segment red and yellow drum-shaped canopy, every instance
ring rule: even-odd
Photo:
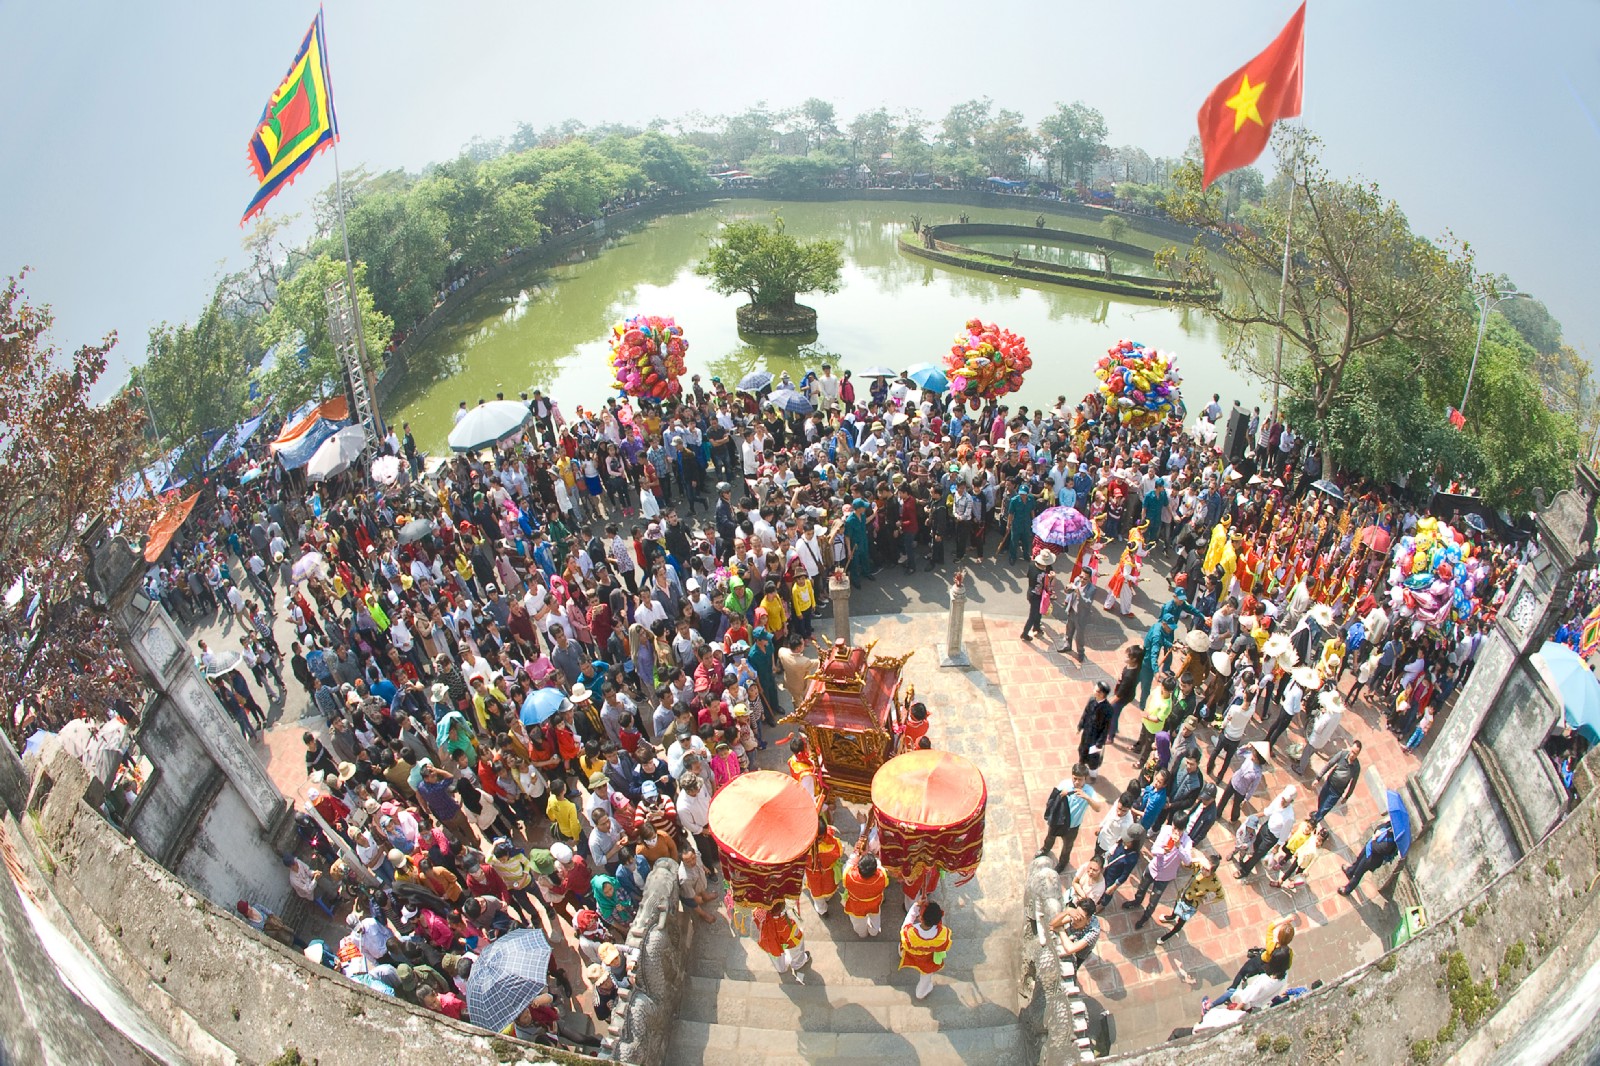
[[[968,759],[945,751],[916,750],[893,757],[876,771],[872,784],[872,801],[880,838],[880,864],[893,875],[907,883],[924,877],[932,869],[971,877],[981,861],[985,822],[986,786],[981,773]]]
[[[817,836],[818,816],[815,802],[802,786],[787,774],[770,771],[753,771],[736,778],[715,795],[709,810],[709,830],[723,851],[745,862],[776,865],[804,860]]]
[[[986,785],[981,773],[973,763],[959,755],[939,750],[915,750],[894,757],[879,768],[872,781],[872,802],[880,816],[910,827],[934,829],[964,824],[983,811],[986,801]]]
[[[755,771],[736,778],[714,797],[709,810],[709,831],[716,840],[733,902],[741,906],[766,908],[780,900],[797,898],[801,892],[807,859],[818,832],[818,810],[810,793],[786,773]]]

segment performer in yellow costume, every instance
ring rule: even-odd
[[[1202,572],[1208,576],[1212,575],[1220,564],[1224,548],[1227,544],[1231,523],[1231,516],[1224,515],[1212,531],[1207,551],[1202,561]]]

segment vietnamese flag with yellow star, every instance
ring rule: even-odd
[[[1305,6],[1303,2],[1283,30],[1267,48],[1221,82],[1205,101],[1197,115],[1204,162],[1203,187],[1208,187],[1216,178],[1254,162],[1266,147],[1274,122],[1300,114],[1302,102],[1304,24]]]

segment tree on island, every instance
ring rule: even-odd
[[[771,225],[750,220],[727,223],[713,240],[705,258],[695,267],[696,273],[709,279],[713,290],[723,295],[746,293],[751,303],[740,311],[740,323],[755,328],[766,326],[799,333],[815,328],[815,311],[796,302],[796,295],[809,292],[834,293],[839,291],[843,262],[841,241],[826,239],[802,241],[786,233],[782,218],[776,217]]]

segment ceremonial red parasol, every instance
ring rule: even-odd
[[[718,845],[733,901],[740,905],[763,908],[800,895],[808,854],[817,837],[818,815],[815,801],[799,783],[783,772],[753,771],[736,778],[715,795],[708,814],[709,830]]]
[[[981,772],[969,760],[949,752],[934,750],[916,750],[894,757],[877,770],[872,783],[873,810],[880,833],[880,864],[903,882],[919,881],[931,868],[971,877],[981,860],[986,806],[986,786]]]

